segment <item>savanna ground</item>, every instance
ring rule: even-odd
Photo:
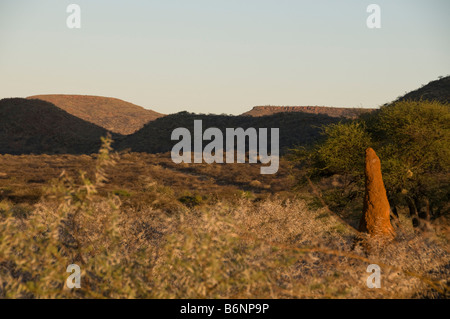
[[[450,262],[447,221],[432,221],[428,233],[415,231],[404,209],[400,211],[400,218],[396,224],[397,238],[393,243],[367,251],[355,241],[355,231],[361,214],[362,198],[356,198],[353,203],[336,214],[328,208],[320,197],[323,189],[340,189],[340,180],[336,176],[314,186],[298,183],[303,173],[283,159],[277,175],[259,175],[259,165],[241,164],[173,164],[169,154],[113,153],[106,139],[102,150],[97,155],[51,155],[0,156],[0,298],[444,298],[448,297]],[[65,286],[67,266],[74,263],[81,267],[81,289],[69,289]],[[377,264],[382,268],[381,289],[369,289],[366,284],[369,264]]]

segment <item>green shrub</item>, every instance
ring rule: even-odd
[[[332,199],[331,205],[341,206],[343,201],[350,201],[356,192],[360,192],[364,185],[364,156],[366,148],[371,147],[376,151],[381,161],[383,177],[390,201],[394,205],[405,205],[413,202],[419,212],[423,208],[424,203],[428,203],[428,208],[435,217],[448,212],[448,200],[450,192],[450,185],[448,181],[450,177],[450,106],[439,102],[421,101],[401,101],[390,105],[381,107],[378,111],[364,115],[359,119],[351,122],[329,125],[322,130],[326,139],[309,149],[301,148],[294,149],[290,157],[293,161],[301,163],[305,166],[309,176],[321,178],[335,174],[343,176],[344,183],[340,190],[341,197]]]
[[[183,196],[178,199],[180,202],[188,207],[193,207],[201,205],[203,202],[203,197],[200,195],[185,195],[187,196]]]
[[[131,195],[131,193],[126,190],[122,189],[118,189],[120,190],[114,190],[113,193],[114,194],[118,196],[125,197],[130,197]]]

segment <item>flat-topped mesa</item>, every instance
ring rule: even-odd
[[[256,106],[251,110],[242,114],[242,115],[246,116],[250,116],[257,117],[271,115],[276,113],[293,112],[301,112],[313,114],[322,114],[327,115],[331,117],[340,117],[349,118],[353,119],[358,117],[360,114],[373,111],[375,109],[349,108],[330,107],[320,106]]]
[[[382,177],[380,159],[372,148],[368,148],[365,153],[365,193],[363,211],[363,215],[360,222],[359,231],[368,233],[373,238],[384,240],[392,240],[395,236],[395,232],[390,222],[390,206],[387,197],[385,188]]]

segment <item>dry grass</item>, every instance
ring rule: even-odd
[[[152,157],[141,157],[142,164],[136,164],[137,155],[125,154],[120,159],[110,152],[109,140],[105,140],[104,146],[96,160],[85,157],[87,174],[74,175],[67,171],[52,182],[42,199],[31,203],[16,203],[8,198],[0,202],[0,297],[7,298],[437,298],[448,297],[449,261],[448,244],[437,229],[425,235],[415,233],[406,219],[402,219],[398,239],[391,245],[374,250],[369,255],[355,244],[354,234],[325,209],[312,209],[302,200],[287,196],[278,197],[267,192],[265,197],[255,201],[247,196],[216,197],[189,208],[176,200],[189,187],[204,185],[221,189],[214,178],[216,173],[200,166],[189,173],[202,174],[203,179],[178,184],[174,181],[186,172],[171,170],[168,162],[148,164]],[[66,267],[73,263],[79,264],[82,270],[81,289],[65,289]],[[379,264],[382,269],[382,289],[370,289],[366,287],[367,267],[371,263]],[[143,177],[132,179],[120,168],[135,167],[135,174]],[[247,183],[264,191],[253,176],[249,176]],[[61,167],[70,166],[70,157],[61,161]],[[230,188],[238,194],[239,188],[230,184]],[[122,181],[122,188],[117,189],[118,183],[114,179]],[[174,182],[175,187],[171,188],[167,184]]]

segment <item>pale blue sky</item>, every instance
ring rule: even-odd
[[[239,114],[256,105],[318,105],[348,107],[376,107],[443,75],[450,75],[450,0],[309,0],[160,0],[156,1],[72,0],[0,0],[0,98],[41,94],[84,94],[116,97],[164,113],[172,113],[184,110],[207,113],[226,113]],[[66,25],[66,6],[72,3],[81,5],[81,30],[68,29]],[[368,29],[366,7],[373,2],[381,6],[382,29]]]

